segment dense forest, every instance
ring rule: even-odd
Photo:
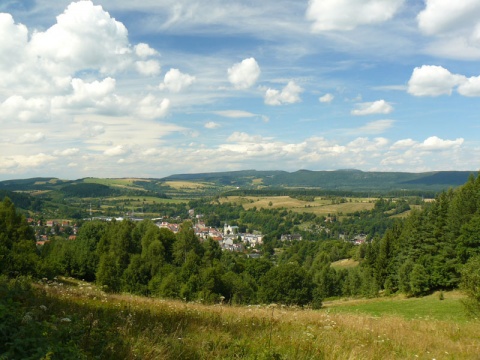
[[[409,205],[401,201],[379,200],[372,211],[359,212],[334,226],[352,227],[369,233],[370,241],[360,246],[355,246],[350,242],[319,237],[291,243],[276,250],[278,229],[288,223],[290,227],[304,220],[305,214],[298,214],[279,209],[245,210],[226,203],[215,209],[213,203],[197,201],[191,204],[211,215],[209,221],[214,223],[227,214],[236,220],[240,226],[252,228],[258,227],[271,237],[261,258],[249,258],[243,254],[222,251],[215,240],[200,241],[195,235],[190,222],[184,222],[177,234],[158,227],[151,221],[87,222],[80,228],[77,239],[73,241],[58,238],[37,249],[34,234],[22,216],[18,214],[12,201],[7,197],[0,205],[0,251],[1,273],[8,276],[27,275],[51,278],[60,274],[94,282],[108,292],[127,292],[142,295],[171,298],[210,303],[225,302],[236,304],[267,303],[272,302],[320,307],[324,298],[344,296],[375,296],[400,292],[412,296],[420,296],[433,291],[457,288],[462,283],[478,288],[478,271],[473,264],[478,264],[480,253],[480,177],[471,176],[464,186],[441,193],[421,210],[413,210],[405,219],[388,217],[384,215],[402,211]],[[355,259],[359,265],[341,270],[331,266],[332,262],[349,258]]]

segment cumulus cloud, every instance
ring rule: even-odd
[[[148,76],[153,76],[158,75],[161,71],[161,67],[159,62],[155,60],[148,60],[146,61],[139,61],[135,62],[135,66],[138,72],[143,75]]]
[[[14,169],[20,171],[29,170],[43,166],[56,160],[57,158],[53,156],[44,153],[40,153],[35,155],[19,155],[7,157],[0,157],[0,172],[8,172]]]
[[[235,132],[227,138],[228,143],[229,142],[250,143],[258,143],[263,142],[263,138],[262,137],[257,135],[253,136],[248,134],[244,132]]]
[[[254,85],[258,79],[260,75],[261,71],[259,66],[257,62],[254,58],[246,58],[242,62],[234,64],[231,68],[228,69],[228,78],[231,84],[237,89],[247,89]]]
[[[380,100],[373,102],[368,102],[356,104],[357,108],[351,111],[351,115],[360,116],[378,114],[387,114],[392,113],[394,109],[389,103],[384,100]]]
[[[170,108],[170,100],[165,98],[160,100],[153,95],[149,94],[139,102],[137,110],[137,114],[142,117],[148,119],[153,119],[165,117],[167,115]]]
[[[425,34],[430,35],[439,34],[439,33],[456,31],[463,28],[472,28],[479,22],[480,12],[480,3],[475,0],[449,1],[448,0],[426,0],[426,8],[418,14],[417,18],[419,27]]]
[[[18,120],[22,122],[47,122],[50,118],[50,112],[51,106],[49,100],[46,98],[29,98],[27,99],[19,95],[13,95],[8,98],[2,103],[0,105],[0,120]]]
[[[0,34],[2,34],[2,40],[0,43],[0,68],[11,66],[23,60],[25,47],[28,41],[28,29],[23,24],[15,24],[13,17],[9,14],[4,13],[0,13]]]
[[[324,95],[319,98],[319,102],[324,103],[330,103],[334,100],[334,96],[332,94],[328,93]]]
[[[461,75],[456,75],[451,73],[446,69],[440,66],[424,65],[421,67],[416,67],[413,72],[408,84],[408,93],[409,93],[415,96],[431,96],[450,95],[454,87],[461,84],[465,81],[465,77]]]
[[[126,147],[122,145],[120,145],[104,150],[104,155],[111,157],[122,156],[128,153],[129,151]]]
[[[372,140],[368,138],[364,137],[360,137],[348,143],[347,146],[350,152],[354,152],[358,153],[366,151],[371,152],[378,151],[384,149],[388,145],[389,141],[388,139],[380,137]]]
[[[383,0],[310,0],[306,14],[308,20],[313,21],[312,32],[319,32],[335,30],[352,30],[361,25],[369,25],[384,22],[392,18],[403,5],[404,0],[391,0],[387,1]]]
[[[205,123],[204,127],[208,129],[215,129],[220,127],[220,124],[216,123],[212,121],[208,121],[210,122]]]
[[[116,80],[109,77],[99,81],[87,82],[81,79],[76,78],[72,79],[71,83],[72,93],[64,96],[57,96],[52,99],[52,112],[58,112],[74,110],[76,111],[113,114],[130,111],[130,99],[120,97],[115,94]]]
[[[43,142],[45,139],[46,138],[44,133],[40,132],[33,134],[27,133],[19,137],[18,141],[17,142],[21,144],[29,144]]]
[[[455,140],[445,140],[441,139],[436,136],[433,136],[428,138],[422,143],[418,145],[418,148],[428,151],[438,151],[447,150],[460,147],[463,144],[464,140],[463,138],[458,138]]]
[[[128,41],[128,32],[125,26],[113,18],[100,6],[96,6],[90,1],[80,1],[69,5],[62,15],[57,16],[57,23],[44,32],[37,32],[33,33],[30,43],[29,49],[32,55],[41,58],[47,68],[55,69],[55,72],[63,70],[69,73],[84,69],[98,69],[104,73],[113,73],[126,67],[131,62],[127,55],[131,52]]]
[[[154,49],[152,48],[147,44],[143,43],[138,43],[134,48],[136,55],[141,58],[145,58],[156,55],[159,53]]]
[[[431,44],[427,46],[427,52],[434,55],[448,58],[472,60],[480,60],[480,3],[475,0],[452,1],[444,0],[426,0],[426,8],[418,14],[417,18],[419,29],[426,35],[433,36],[435,40]]]
[[[458,87],[458,93],[464,96],[471,97],[479,97],[480,95],[480,76],[476,76],[478,77],[471,77],[469,78]]]
[[[298,85],[294,81],[290,81],[281,91],[274,89],[267,88],[264,100],[265,104],[275,106],[286,104],[291,104],[301,102],[300,95],[304,90]]]
[[[414,146],[418,143],[412,139],[401,139],[403,140],[399,140],[394,143],[391,148],[393,150],[402,149],[406,149],[414,147]]]
[[[174,93],[178,93],[185,89],[189,87],[195,82],[196,78],[188,74],[181,73],[178,69],[171,68],[166,74],[165,73],[164,82],[159,86],[161,90],[166,89]]]

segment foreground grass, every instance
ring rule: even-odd
[[[477,359],[480,352],[480,324],[476,321],[440,320],[433,317],[426,318],[409,318],[399,315],[388,315],[374,316],[368,313],[341,312],[342,303],[317,311],[288,308],[274,305],[242,307],[212,306],[121,295],[108,295],[86,284],[71,286],[52,283],[39,285],[34,303],[30,302],[23,311],[33,313],[43,305],[41,318],[35,320],[50,323],[42,336],[49,337],[49,332],[61,331],[64,343],[74,346],[79,356],[73,358],[130,359],[345,359]],[[52,348],[48,358],[68,358],[54,353],[59,346]]]

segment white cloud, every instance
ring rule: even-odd
[[[146,58],[151,56],[158,55],[158,53],[155,49],[151,48],[148,44],[143,43],[139,43],[134,47],[136,55],[141,58]]]
[[[46,98],[32,98],[26,99],[22,96],[18,95],[13,95],[8,98],[2,103],[0,105],[0,121],[7,121],[17,119],[22,122],[47,122],[50,118],[50,101]]]
[[[204,127],[208,129],[215,129],[220,127],[220,124],[216,123],[212,121],[205,123]]]
[[[76,155],[80,152],[80,149],[76,148],[71,148],[61,151],[56,151],[55,150],[54,155],[59,156],[68,157]]]
[[[319,98],[319,102],[324,103],[330,103],[334,100],[334,96],[332,94],[328,93],[324,95]]]
[[[34,32],[29,45],[29,50],[32,55],[40,58],[46,68],[56,73],[62,71],[70,73],[84,69],[98,69],[104,73],[112,73],[125,68],[130,62],[130,57],[128,56],[131,52],[128,41],[128,32],[124,25],[113,18],[100,6],[96,6],[90,1],[72,2],[63,13],[57,17],[57,23],[44,32]]]
[[[352,115],[359,116],[378,114],[390,114],[394,109],[389,103],[384,100],[379,100],[374,102],[368,102],[356,104],[357,109],[352,110],[351,113]]]
[[[379,121],[374,121],[370,122],[363,126],[355,130],[356,133],[369,134],[379,134],[384,132],[392,127],[395,122],[394,120],[377,120]]]
[[[166,74],[165,73],[164,82],[159,86],[161,90],[166,89],[172,92],[178,93],[185,89],[189,87],[195,82],[196,78],[188,74],[181,73],[178,69],[171,68]]]
[[[313,21],[312,32],[321,32],[335,30],[352,30],[358,26],[365,25],[375,24],[387,21],[393,17],[403,4],[405,0],[310,0],[306,15],[307,19]]]
[[[224,117],[231,118],[246,118],[255,117],[259,115],[250,112],[239,110],[225,110],[223,111],[219,111],[213,112],[216,114]]]
[[[437,56],[448,58],[470,60],[480,60],[480,3],[476,0],[448,1],[450,0],[426,0],[426,8],[418,14],[417,18],[419,29],[426,35],[433,36],[435,40],[430,44],[426,48],[427,53]]]
[[[456,75],[451,73],[446,69],[440,66],[424,65],[421,67],[416,67],[413,72],[408,84],[408,93],[409,93],[415,96],[431,96],[450,95],[452,92],[454,87],[465,81],[465,77],[461,75]]]
[[[107,149],[104,151],[104,155],[111,157],[122,156],[128,153],[129,151],[126,147],[122,145],[119,145],[112,148]]]
[[[228,143],[229,142],[250,143],[258,143],[263,142],[263,138],[262,137],[257,135],[255,136],[250,135],[244,132],[235,132],[227,138]]]
[[[97,125],[87,124],[82,130],[82,134],[88,137],[92,138],[105,133],[105,127],[102,125]]]
[[[17,142],[21,144],[29,144],[43,142],[45,139],[46,138],[44,133],[40,132],[33,134],[27,133],[19,137],[18,141]]]
[[[286,104],[291,104],[301,102],[300,95],[304,90],[293,81],[290,81],[281,91],[274,89],[267,88],[264,100],[265,104],[275,106]]]
[[[372,140],[363,136],[352,141],[347,144],[348,150],[355,153],[361,153],[366,151],[369,152],[376,152],[384,149],[388,145],[389,141],[388,139],[380,137]]]
[[[24,155],[19,155],[7,157],[0,157],[0,173],[3,172],[7,173],[13,170],[20,171],[32,170],[33,168],[37,168],[43,166],[56,160],[57,158],[53,156],[42,153],[38,153],[40,154],[26,156]]]
[[[159,62],[155,60],[148,60],[146,61],[139,61],[135,62],[135,66],[138,72],[143,75],[148,76],[153,76],[158,75],[161,71],[161,67]]]
[[[458,93],[459,93],[464,96],[471,97],[479,97],[480,95],[480,76],[476,77],[471,77],[469,78],[463,83],[458,87]]]
[[[101,81],[94,81],[90,83],[85,82],[81,79],[73,79],[72,81],[73,95],[66,101],[71,104],[85,105],[101,101],[106,97],[110,95],[114,92],[116,84],[115,79],[111,78],[107,78]]]
[[[418,145],[418,148],[428,151],[435,151],[448,150],[460,147],[464,142],[464,138],[458,138],[455,140],[445,140],[441,139],[436,136],[433,136],[428,138],[422,143]]]
[[[476,24],[478,24],[480,15],[480,3],[476,0],[464,0],[460,1],[442,0],[426,0],[426,8],[418,14],[417,18],[419,27],[426,35],[433,35],[445,32],[453,32],[466,27],[471,29]]]
[[[2,40],[0,43],[0,68],[4,68],[11,67],[20,61],[23,61],[24,49],[28,40],[28,29],[23,24],[15,24],[13,17],[9,14],[4,13],[0,13],[0,34],[2,34]]]
[[[137,114],[142,117],[148,119],[153,119],[165,117],[167,115],[170,108],[170,100],[165,98],[160,100],[153,95],[149,94],[139,102],[137,110]]]
[[[417,142],[412,139],[401,139],[403,140],[399,140],[394,143],[391,148],[392,150],[405,149],[412,148],[418,144]]]
[[[254,58],[244,59],[241,63],[235,63],[232,67],[228,69],[228,78],[231,84],[237,89],[245,89],[249,88],[255,84],[259,77],[261,72],[260,68],[258,64]]]
[[[109,77],[99,81],[85,82],[84,80],[76,78],[72,79],[71,86],[73,91],[72,94],[64,96],[57,96],[52,99],[52,110],[54,114],[63,111],[75,111],[99,113],[116,114],[130,111],[131,100],[128,98],[121,98],[115,94],[116,80]]]

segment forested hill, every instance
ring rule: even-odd
[[[197,181],[212,182],[223,185],[244,186],[260,185],[274,187],[306,187],[321,188],[327,190],[344,190],[357,191],[380,190],[396,190],[405,188],[411,190],[441,190],[463,185],[474,171],[445,171],[418,173],[396,172],[365,172],[358,170],[348,169],[333,171],[320,171],[300,170],[295,172],[277,171],[261,171],[251,170],[213,173],[183,174],[174,175],[161,179],[165,181]]]
[[[113,179],[88,178],[75,180],[63,180],[51,177],[0,181],[0,190],[17,191],[27,191],[40,190],[68,192],[67,196],[89,194],[105,196],[107,192],[124,191],[152,191],[158,193],[163,193],[171,191],[167,182],[186,181],[206,185],[210,192],[223,192],[226,186],[228,190],[237,187],[243,190],[274,188],[290,188],[319,189],[331,191],[372,192],[382,193],[401,190],[437,192],[464,184],[471,174],[477,174],[473,171],[445,171],[418,173],[396,172],[367,172],[351,169],[332,171],[321,171],[299,170],[294,172],[278,171],[266,171],[248,170],[238,171],[172,175],[164,178],[138,179],[123,178]],[[112,188],[107,191],[105,187],[92,184],[104,185]]]
[[[455,288],[459,285],[463,266],[474,258],[480,259],[480,177],[471,176],[467,182],[459,188],[442,193],[422,211],[414,211],[402,222],[388,230],[382,238],[375,240],[364,248],[362,268],[364,272],[371,275],[379,289],[390,291],[398,290],[404,293],[418,295],[434,290]]]

